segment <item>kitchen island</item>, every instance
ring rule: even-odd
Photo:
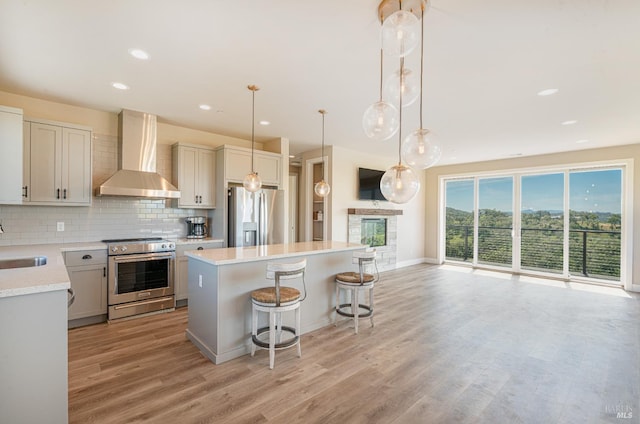
[[[333,241],[315,241],[298,243],[189,251],[184,254],[189,258],[188,271],[188,300],[189,306],[187,336],[213,363],[219,364],[250,352],[251,324],[251,311],[250,292],[258,288],[273,285],[275,281],[266,279],[266,264],[271,261],[288,263],[306,259],[307,265],[305,278],[307,296],[301,306],[301,334],[329,325],[334,307],[334,275],[341,271],[353,269],[352,260],[352,251],[365,249],[365,245]],[[298,288],[303,293],[302,283],[297,279],[285,284]],[[283,321],[284,326],[292,324],[285,317]],[[267,325],[265,321],[259,322],[259,326]]]

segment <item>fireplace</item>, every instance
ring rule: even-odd
[[[397,245],[397,217],[402,214],[402,210],[388,209],[366,209],[348,208],[348,242],[369,245],[377,250],[377,263],[380,271],[395,269],[396,265]]]
[[[386,240],[387,236],[387,218],[361,218],[361,244],[366,244],[371,247],[386,246],[387,242]]]

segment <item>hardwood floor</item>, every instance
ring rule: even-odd
[[[619,295],[588,292],[553,281],[526,282],[524,278],[446,267],[419,265],[383,273],[376,289],[375,327],[370,328],[368,320],[361,320],[359,334],[355,336],[350,320],[302,336],[302,359],[293,348],[277,352],[275,370],[268,369],[268,352],[260,349],[253,358],[248,355],[220,365],[211,364],[184,336],[187,320],[186,308],[165,314],[112,324],[103,324],[69,330],[69,415],[71,423],[526,423],[559,423],[640,422],[640,301],[638,296],[613,289],[604,290]]]

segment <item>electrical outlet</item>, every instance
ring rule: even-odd
[[[202,283],[203,285],[202,280],[202,275],[199,275],[199,287],[201,288],[203,287]]]
[[[65,229],[65,223],[63,222],[57,222],[57,231],[59,232],[63,232]]]

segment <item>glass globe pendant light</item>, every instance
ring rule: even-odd
[[[394,136],[397,132],[399,127],[398,114],[398,110],[390,103],[383,101],[383,51],[381,48],[380,53],[380,86],[379,91],[380,95],[379,100],[368,107],[363,116],[362,126],[366,136],[376,141],[384,141]]]
[[[418,44],[419,40],[418,35],[419,32],[417,27],[418,19],[414,14],[402,9],[402,0],[398,0],[400,10],[398,10],[385,19],[382,26],[382,40],[383,48],[387,53],[397,57],[403,57],[411,53]]]
[[[439,161],[442,152],[439,143],[435,140],[431,132],[423,127],[423,120],[422,99],[423,89],[422,85],[423,77],[423,67],[424,45],[421,40],[421,60],[420,83],[420,128],[412,132],[405,140],[402,149],[402,156],[406,163],[413,168],[424,169],[432,166]],[[424,39],[424,6],[422,9],[422,19],[421,34]]]
[[[382,177],[380,183],[380,189],[383,195],[388,201],[399,204],[403,204],[409,202],[418,192],[420,188],[420,182],[415,172],[409,167],[402,164],[402,158],[401,154],[402,146],[402,133],[401,129],[402,115],[402,91],[400,91],[399,121],[400,121],[398,153],[398,164],[389,168]],[[401,57],[400,62],[401,76],[404,66],[404,58]],[[400,83],[402,85],[402,77]]]
[[[383,91],[385,97],[394,104],[398,104],[400,97],[400,92],[402,92],[402,106],[408,106],[414,103],[419,98],[420,92],[420,85],[419,76],[409,68],[405,67],[402,72],[404,72],[401,79],[400,70],[397,70],[390,75],[385,81]],[[403,83],[400,87],[397,82],[402,79]]]
[[[251,164],[251,172],[245,176],[243,181],[243,185],[246,190],[250,192],[256,192],[261,189],[262,182],[256,171],[254,169],[254,156],[255,134],[255,92],[260,89],[255,85],[249,85],[248,88],[252,93],[252,141]]]
[[[322,154],[321,152],[322,158],[322,173],[321,180],[315,184],[314,189],[315,194],[323,198],[327,196],[330,192],[331,188],[329,184],[324,180],[324,171],[325,165],[324,167],[325,162],[324,157],[324,124],[326,111],[322,109],[318,111],[322,116]]]

